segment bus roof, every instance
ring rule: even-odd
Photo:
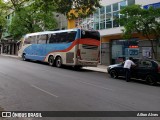
[[[48,31],[38,32],[26,34],[24,37],[26,38],[30,36],[40,35],[49,34],[59,33],[63,32],[76,31],[79,29],[77,28],[75,29],[70,29],[64,30],[52,31]]]

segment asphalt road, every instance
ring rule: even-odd
[[[0,108],[6,111],[160,111],[160,86],[150,86],[140,81],[125,82],[125,79],[113,79],[109,77],[106,73],[102,73],[83,69],[79,71],[76,71],[71,68],[60,68],[52,67],[46,64],[33,62],[29,62],[23,61],[19,59],[7,57],[0,56]],[[153,120],[157,120],[160,118],[153,117],[155,118],[137,117],[118,118],[116,117],[104,117],[106,118],[98,117],[94,118],[90,117],[86,118],[81,118],[75,117],[73,118],[38,118],[38,120],[50,119],[53,120],[91,120]],[[31,120],[34,118],[22,118],[27,120]]]

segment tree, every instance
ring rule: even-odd
[[[56,28],[57,27],[57,23],[51,10],[46,13],[43,11],[41,11],[34,6],[34,4],[32,4],[30,5],[22,8],[16,11],[15,15],[12,20],[9,31],[14,38],[17,39],[18,39],[23,35],[27,33],[38,32],[38,31],[51,30]]]
[[[101,7],[99,2],[101,1],[99,0],[55,0],[55,1],[57,5],[57,9],[56,7],[57,12],[59,12],[63,14],[67,15],[67,18],[75,18],[79,17],[83,18],[86,17],[91,14],[97,9],[95,8]],[[68,14],[73,8],[77,14],[78,15],[72,14]]]
[[[7,7],[5,3],[1,0],[0,1],[0,39],[2,35],[2,31],[3,32],[6,25],[6,18],[5,18]]]
[[[122,9],[120,13],[121,13],[123,17],[120,18],[120,22],[124,27],[123,31],[122,29],[125,38],[131,38],[133,33],[138,33],[145,37],[147,39],[151,42],[152,51],[155,58],[157,58],[154,47],[153,46],[153,40],[151,39],[155,39],[157,44],[160,37],[160,8],[153,9],[155,8],[151,7],[148,9],[144,9],[139,5],[131,5],[133,6],[128,6],[123,9]]]
[[[12,35],[16,38],[18,38],[25,33],[51,29],[51,26],[53,30],[56,26],[55,21],[51,16],[53,16],[53,12],[57,12],[65,15],[69,18],[75,18],[78,16],[74,14],[68,14],[74,7],[75,12],[77,12],[79,17],[84,17],[94,12],[95,8],[100,6],[99,3],[100,0],[85,0],[87,1],[81,0],[10,0],[10,1],[15,9],[15,13],[16,13],[15,17],[13,19],[12,23],[10,27],[10,31]],[[23,7],[26,6],[28,7]]]
[[[63,14],[67,16],[67,18],[76,18],[77,16],[81,17],[85,17],[89,15],[90,14],[91,14],[95,11],[97,7],[100,7],[100,0],[34,0],[34,2],[37,6],[38,7],[42,9],[43,10],[48,10],[45,8],[49,8],[47,7],[52,6],[52,8],[53,12],[57,12]],[[12,4],[13,4],[14,8],[18,10],[23,4],[25,2],[31,1],[31,0],[11,0]],[[72,14],[68,14],[73,8],[77,14],[78,15]],[[32,1],[33,2],[33,0]]]

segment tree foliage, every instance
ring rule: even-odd
[[[63,14],[66,14],[69,19],[72,18],[76,18],[77,16],[83,18],[84,17],[88,16],[88,15],[93,13],[96,9],[96,8],[100,7],[100,0],[58,0],[60,1],[56,0],[58,1],[55,0],[55,1],[57,5],[57,12],[59,12]],[[75,12],[79,15],[76,16],[75,14],[68,14],[72,8],[73,10],[74,8]]]
[[[73,8],[78,15],[79,18],[80,17],[84,17],[88,16],[88,15],[93,13],[97,7],[100,7],[100,0],[33,0],[31,1],[33,1],[35,2],[36,6],[42,9],[43,10],[48,10],[45,8],[50,8],[52,7],[53,12],[57,12],[63,14],[67,16],[67,18],[75,18],[78,16],[74,14],[68,14]],[[16,9],[19,9],[25,1],[27,2],[31,0],[15,0],[11,0],[11,1],[13,5]]]
[[[147,39],[150,40],[152,47],[152,50],[155,57],[156,57],[155,51],[153,45],[153,40],[150,39],[153,39],[154,38],[157,42],[160,37],[160,8],[153,9],[155,8],[151,7],[148,9],[144,9],[139,5],[131,5],[133,6],[124,7],[126,8],[122,9],[120,13],[124,16],[120,18],[121,25],[122,24],[124,25],[124,29],[122,30],[125,38],[129,38],[131,37],[133,33],[138,33],[142,35]]]
[[[38,31],[51,30],[55,29],[57,27],[57,23],[52,12],[53,11],[48,11],[47,13],[44,11],[42,11],[38,9],[37,8],[34,4],[31,4],[31,5],[24,7],[16,11],[15,15],[12,20],[11,26],[10,27],[10,31],[9,29],[10,33],[15,37],[13,38],[19,38],[23,35],[27,33],[38,32]]]
[[[1,0],[0,1],[0,39],[2,34],[2,33],[5,26],[6,26],[6,21],[7,23],[5,16],[6,16],[7,8],[6,4]]]
[[[10,32],[15,38],[19,38],[20,36],[29,32],[34,32],[38,31],[54,29],[56,27],[56,23],[54,18],[53,20],[53,12],[55,12],[60,13],[65,15],[69,18],[73,18],[72,19],[77,17],[77,15],[73,14],[68,14],[73,8],[76,13],[77,13],[79,17],[85,17],[88,15],[93,13],[96,7],[100,7],[99,0],[10,0],[10,2],[11,2],[15,12],[15,16],[13,18],[12,23],[10,27]]]

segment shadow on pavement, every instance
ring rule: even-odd
[[[71,66],[66,66],[64,65],[60,68],[59,69],[63,68],[61,69],[73,70],[71,71],[85,72],[99,72],[97,71],[87,69],[83,69],[83,66],[81,69],[77,69]],[[48,64],[48,63],[40,61],[28,60],[23,62],[37,63],[36,64],[46,65],[51,67],[53,67]],[[24,61],[20,59],[18,59],[21,61]],[[58,67],[52,66],[56,68]],[[106,73],[105,72],[105,74],[106,74]]]
[[[128,83],[136,83],[146,85],[152,86],[148,84],[146,84],[148,83],[144,80],[131,78],[131,81]],[[116,79],[113,80],[121,80],[126,81],[125,78],[126,77],[119,77]],[[157,83],[157,85],[153,85],[153,87],[160,87],[160,83]],[[109,75],[109,77],[110,77],[110,76]]]

